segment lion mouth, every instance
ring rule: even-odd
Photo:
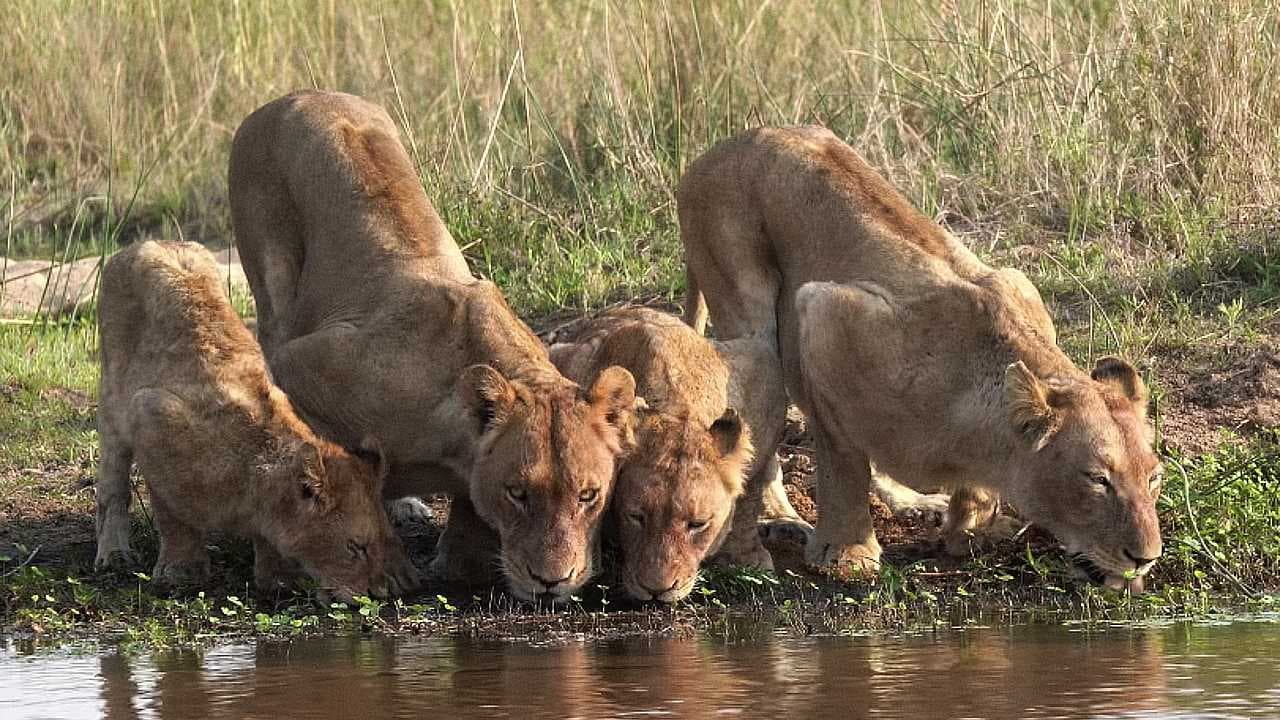
[[[685,581],[677,581],[668,587],[656,591],[646,588],[634,578],[627,578],[623,584],[628,594],[632,599],[641,603],[650,603],[664,605],[670,605],[680,601],[689,595],[696,583],[697,575]]]
[[[1118,591],[1125,592],[1136,595],[1142,593],[1144,589],[1144,581],[1141,575],[1125,573],[1119,574],[1113,573],[1103,568],[1087,555],[1080,553],[1071,555],[1071,562],[1074,569],[1094,584]]]

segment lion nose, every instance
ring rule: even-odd
[[[537,574],[529,566],[528,571],[531,578],[545,587],[547,591],[551,591],[557,586],[569,582],[574,575],[574,571],[570,571],[568,575],[558,579],[547,579]]]
[[[1135,568],[1141,568],[1149,566],[1155,563],[1159,557],[1159,553],[1154,557],[1148,558],[1136,556],[1127,549],[1125,549],[1124,553],[1127,558],[1134,563]]]

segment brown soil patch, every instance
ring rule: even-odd
[[[1219,353],[1188,359],[1162,377],[1167,393],[1161,413],[1162,433],[1167,443],[1185,452],[1198,453],[1210,450],[1220,443],[1220,430],[1226,429],[1248,436],[1280,427],[1280,343],[1268,336],[1259,344],[1226,348]]]

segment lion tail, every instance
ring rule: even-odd
[[[684,311],[684,321],[699,334],[704,334],[708,320],[708,311],[704,296],[691,269],[686,267],[686,297]]]

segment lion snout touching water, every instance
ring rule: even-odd
[[[405,591],[417,581],[412,575],[384,576],[386,558],[404,553],[388,524],[380,505],[385,464],[360,458],[314,435],[295,413],[289,399],[271,383],[261,351],[223,293],[212,256],[197,244],[142,242],[114,254],[103,271],[98,317],[101,342],[101,394],[99,421],[102,460],[97,488],[97,566],[132,558],[129,538],[130,467],[135,461],[147,485],[161,547],[153,573],[155,581],[177,587],[202,581],[210,570],[204,532],[222,530],[252,537],[255,551],[255,580],[266,591],[296,574],[296,566],[316,580],[322,593],[349,602],[353,596]]]
[[[582,322],[559,336],[550,351],[553,360],[569,378],[586,383],[603,369],[615,365],[627,368],[637,380],[637,394],[645,399],[629,430],[633,445],[619,463],[608,523],[622,550],[621,578],[631,598],[674,603],[691,592],[703,560],[719,551],[730,537],[745,534],[758,546],[755,511],[734,515],[752,463],[751,428],[731,405],[730,368],[710,342],[670,315],[641,307],[617,309]]]
[[[233,140],[229,170],[229,193],[235,237],[257,307],[261,342],[275,379],[323,434],[346,445],[376,433],[391,463],[386,489],[388,499],[441,493],[451,495],[450,517],[430,569],[444,581],[489,586],[498,567],[517,597],[562,600],[577,591],[595,572],[599,529],[612,486],[615,459],[623,450],[621,435],[634,403],[634,380],[624,368],[606,368],[587,386],[569,381],[555,369],[537,337],[515,316],[494,284],[473,277],[458,246],[426,196],[393,121],[384,110],[356,96],[307,90],[274,100],[245,118]]]
[[[968,537],[998,517],[997,502],[1008,500],[1025,518],[1053,532],[1085,573],[1108,586],[1136,590],[1163,549],[1154,505],[1160,491],[1160,468],[1147,418],[1147,391],[1135,368],[1118,358],[1102,358],[1090,373],[1080,372],[1057,346],[1052,321],[1033,285],[1018,271],[991,269],[938,225],[922,215],[844,143],[822,127],[756,129],[717,145],[690,166],[676,194],[690,290],[685,317],[697,327],[709,318],[721,340],[749,336],[774,339],[788,393],[807,416],[817,449],[820,520],[805,552],[812,565],[875,568],[881,558],[868,507],[872,463],[895,480],[919,491],[952,491],[943,536],[949,552],[968,551]]]

